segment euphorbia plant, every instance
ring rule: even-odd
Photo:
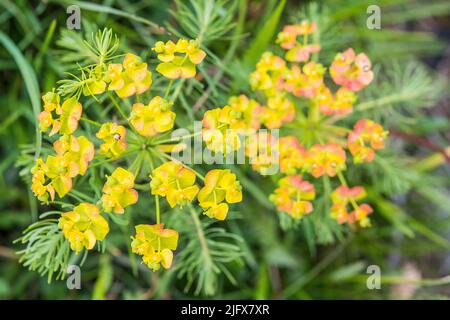
[[[164,227],[160,210],[160,197],[164,197],[171,208],[190,205],[198,195],[199,205],[208,217],[225,220],[229,208],[228,204],[242,201],[241,187],[234,174],[227,170],[214,169],[203,176],[192,168],[172,158],[168,153],[177,147],[170,139],[160,139],[161,134],[166,134],[174,128],[176,114],[172,111],[173,101],[169,98],[173,82],[181,78],[192,78],[196,76],[196,66],[202,62],[206,55],[196,40],[180,39],[175,43],[170,40],[165,43],[158,40],[152,50],[160,61],[155,70],[166,78],[166,88],[164,97],[155,95],[147,102],[139,96],[152,88],[152,74],[147,63],[132,53],[114,56],[118,43],[111,31],[106,30],[96,36],[98,63],[79,68],[80,76],[73,75],[71,79],[61,81],[58,88],[43,95],[44,109],[39,116],[39,126],[43,134],[50,129],[49,136],[60,135],[53,143],[54,154],[38,158],[32,170],[32,191],[42,203],[51,204],[73,192],[76,177],[85,175],[89,169],[111,163],[115,164],[115,170],[106,175],[100,197],[94,197],[92,203],[80,202],[72,211],[62,213],[59,219],[59,226],[74,252],[93,249],[97,241],[103,241],[109,231],[108,217],[124,214],[128,207],[138,202],[140,197],[155,197],[154,219],[156,224],[140,224],[136,226],[136,233],[131,242],[132,252],[142,256],[142,261],[153,270],[171,267],[179,236],[177,231]],[[120,120],[107,119],[102,121],[90,118],[84,113],[83,100],[93,99],[106,94],[116,108],[115,114]],[[84,136],[76,135],[80,120],[97,127],[97,141],[91,141]],[[141,175],[144,163],[150,167],[147,183],[148,188],[140,194],[135,188],[135,180]],[[132,102],[131,110],[127,113],[124,98]],[[133,159],[130,166],[123,167],[124,158]],[[201,188],[198,184],[199,179],[205,185]]]

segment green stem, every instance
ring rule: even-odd
[[[186,138],[191,138],[200,134],[202,134],[202,131],[200,131],[187,135],[183,136],[175,137],[168,139],[158,141],[154,141],[154,144],[160,144],[173,142],[177,142],[181,140],[188,139]]]
[[[102,124],[98,122],[94,121],[84,117],[82,117],[79,119],[87,123],[100,127],[102,126]]]
[[[124,119],[128,121],[128,119],[127,117],[120,106],[117,101],[111,93],[108,93],[108,95],[113,104]]]
[[[174,81],[175,80],[171,79],[165,93],[164,99],[168,99],[166,98],[168,97],[172,86]]]
[[[159,224],[161,223],[160,214],[160,209],[159,196],[157,195],[155,195],[155,199],[156,213],[156,223]],[[153,161],[151,155],[152,154],[148,154],[149,157],[150,167],[152,171],[154,170],[154,166]]]
[[[198,235],[201,246],[209,262],[212,263],[210,254],[208,246],[206,242],[206,238],[200,223],[197,212],[194,210],[193,206],[189,203],[190,212],[196,228],[197,235]]]

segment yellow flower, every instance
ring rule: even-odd
[[[196,74],[196,65],[202,62],[206,55],[204,51],[200,49],[197,41],[193,40],[179,39],[176,44],[171,41],[166,42],[158,41],[152,50],[159,54],[157,57],[162,62],[157,66],[156,70],[164,76],[170,79],[187,78],[193,78]]]
[[[55,194],[55,190],[51,184],[51,182],[46,184],[47,180],[45,173],[46,166],[45,165],[42,158],[38,158],[35,164],[31,170],[32,176],[32,184],[31,189],[35,196],[41,201],[47,203],[48,203],[49,196],[53,202]]]
[[[228,104],[232,110],[230,113],[230,121],[229,125],[230,129],[236,130],[240,133],[246,133],[253,132],[259,129],[261,125],[259,118],[259,115],[261,111],[261,107],[255,100],[251,99],[244,95],[238,96],[233,96],[229,98]]]
[[[152,73],[147,68],[147,63],[142,62],[140,57],[130,53],[128,53],[125,57],[122,64],[112,64],[108,65],[107,77],[106,78],[109,83],[108,90],[113,91],[121,98],[126,98],[136,94],[140,94],[148,90],[152,83]]]
[[[103,70],[104,66],[100,65],[96,66],[92,72],[91,71],[90,77],[86,82],[86,84],[83,89],[83,93],[86,97],[87,96],[100,94],[106,91],[107,85],[105,81],[105,78]]]
[[[196,177],[194,172],[190,169],[183,166],[180,162],[175,161],[171,161],[165,163],[153,170],[150,176],[151,180],[150,185],[152,194],[166,197],[167,201],[172,208],[176,206],[177,204],[181,206],[187,202],[191,202],[197,194],[199,190],[198,186],[195,183]]]
[[[61,134],[72,134],[77,129],[79,120],[82,113],[82,106],[74,96],[64,101],[61,107],[59,104],[60,98],[55,92],[49,92],[42,97],[44,104],[44,111],[41,112],[38,117],[39,123],[39,127],[42,132],[46,132],[51,126],[52,128],[49,134],[51,136],[59,132]]]
[[[64,135],[54,142],[54,148],[57,154],[57,156],[61,156],[65,162],[71,177],[75,177],[77,175],[84,175],[88,167],[89,162],[93,159],[94,155],[94,147],[92,143],[86,137],[82,136],[77,137],[70,135]]]
[[[304,166],[305,170],[309,171],[315,178],[317,178],[325,174],[331,177],[334,177],[338,171],[342,171],[346,168],[345,164],[346,156],[344,149],[338,145],[333,143],[329,143],[324,145],[313,145],[308,151]]]
[[[277,95],[269,98],[267,102],[267,107],[263,107],[260,116],[261,121],[267,128],[271,129],[275,129],[279,128],[283,125],[290,122],[294,119],[295,113],[295,107],[293,103],[288,99]]]
[[[77,253],[85,247],[86,249],[91,250],[95,245],[96,241],[104,240],[109,231],[109,226],[107,221],[100,214],[99,208],[92,204],[86,203],[82,203],[75,207],[73,211],[61,214],[61,218],[59,220],[59,226],[62,230],[65,237],[69,240],[72,251],[73,250]]]
[[[173,260],[173,251],[177,248],[179,236],[177,230],[168,229],[164,229],[164,224],[148,225],[141,224],[136,226],[135,225],[136,233],[135,237],[131,237],[132,239],[131,248],[132,246],[132,252],[142,256],[143,261],[148,267],[154,271],[158,270],[161,266],[166,269],[170,268]]]
[[[289,175],[294,174],[301,168],[305,160],[306,156],[306,151],[295,136],[286,136],[279,139],[279,152],[280,172],[284,173]]]
[[[296,96],[303,96],[311,100],[315,96],[316,96],[322,86],[323,82],[323,77],[326,69],[323,65],[315,63],[314,61],[310,61],[304,65],[301,69],[298,65],[293,65],[291,69],[287,73],[285,79],[285,90],[292,93]]]
[[[136,190],[133,189],[134,185],[134,181],[135,177],[132,173],[120,167],[119,167],[108,177],[102,191],[103,195],[101,199],[102,203],[102,207],[105,212],[113,212],[119,214],[123,214],[126,207],[133,204],[137,202],[138,198],[138,194]]]
[[[231,173],[231,171],[227,169],[223,170],[217,169],[209,171],[205,177],[205,186],[200,191],[198,195],[198,200],[200,205],[208,216],[220,220],[225,220],[228,210],[228,206],[224,201],[228,203],[236,203],[242,201],[242,189],[240,184],[237,180],[235,174]]]
[[[240,144],[239,131],[231,129],[230,125],[236,121],[236,114],[230,106],[224,106],[226,107],[213,109],[205,112],[202,122],[203,126],[202,133],[202,137],[206,144],[207,148],[215,152],[221,152],[225,154],[232,152],[240,148]]]
[[[100,153],[104,155],[109,158],[118,158],[126,149],[126,128],[116,123],[109,122],[102,125],[99,131],[97,132],[96,137],[103,140],[104,142],[100,147]]]
[[[252,89],[262,91],[269,97],[279,93],[284,87],[284,74],[287,72],[286,63],[281,57],[276,56],[270,52],[264,52],[260,60],[256,65],[256,69],[250,76],[250,82]]]
[[[129,120],[138,133],[146,137],[151,137],[163,132],[165,132],[173,128],[176,115],[171,109],[172,103],[164,99],[159,96],[155,96],[147,106],[141,103],[137,103],[133,105]]]

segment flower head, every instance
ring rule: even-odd
[[[139,134],[146,137],[151,137],[169,130],[173,128],[176,115],[171,109],[172,103],[159,96],[155,96],[147,106],[141,103],[137,103],[133,105],[130,117],[130,122]]]
[[[228,212],[228,204],[235,203],[242,201],[242,189],[240,184],[237,180],[235,174],[231,173],[231,171],[227,169],[223,170],[215,169],[208,172],[205,177],[205,186],[200,191],[198,195],[198,200],[200,205],[208,216],[220,220],[225,220]]]
[[[278,183],[279,187],[270,196],[270,200],[277,206],[277,210],[281,212],[286,212],[296,219],[300,219],[304,215],[312,212],[313,208],[312,203],[309,201],[315,199],[315,192],[314,185],[302,179],[301,175],[292,175],[280,179]]]
[[[75,207],[73,211],[61,214],[61,218],[59,220],[59,226],[62,230],[65,237],[69,240],[72,251],[73,250],[77,253],[85,247],[86,249],[91,250],[95,245],[96,241],[100,241],[105,238],[109,231],[109,227],[108,223],[100,214],[99,208],[92,204],[86,203],[82,203]]]
[[[152,50],[159,54],[157,57],[162,62],[157,66],[156,70],[164,76],[170,79],[187,78],[193,78],[196,74],[196,66],[202,62],[206,55],[204,51],[200,49],[198,41],[194,40],[179,39],[176,44],[171,41],[166,42],[158,41]]]
[[[354,163],[371,162],[376,154],[374,150],[378,150],[384,148],[384,142],[388,134],[388,132],[384,130],[382,126],[370,120],[365,119],[361,119],[355,124],[354,129],[348,136],[348,147],[353,157]]]
[[[132,246],[132,252],[142,256],[143,261],[148,267],[154,271],[158,270],[161,266],[165,269],[170,268],[173,260],[173,251],[177,248],[179,236],[177,230],[168,229],[164,229],[164,224],[148,225],[143,224],[135,226],[136,234],[132,239],[131,248]]]
[[[290,49],[294,47],[297,43],[297,36],[306,36],[315,32],[317,28],[317,24],[314,22],[310,23],[309,21],[305,20],[300,23],[293,25],[286,25],[283,29],[283,31],[278,34],[276,42],[280,44],[283,49]]]
[[[336,219],[339,224],[347,223],[351,224],[358,222],[361,227],[365,227],[370,226],[370,221],[367,216],[373,211],[369,205],[365,204],[358,205],[356,202],[366,197],[366,194],[364,188],[360,186],[350,188],[346,186],[342,185],[332,192],[331,198],[333,203],[331,210],[331,216]],[[347,210],[348,203],[355,209],[349,213]]]
[[[72,134],[77,129],[79,120],[82,113],[82,106],[74,96],[64,101],[61,107],[59,104],[60,98],[55,92],[49,92],[42,97],[44,104],[44,111],[41,112],[38,117],[39,123],[39,127],[42,132],[46,132],[51,126],[52,128],[49,134],[51,136],[59,132],[61,134]]]
[[[289,175],[294,174],[301,168],[306,157],[306,151],[295,136],[287,136],[279,138],[279,152],[280,172],[284,173]]]
[[[294,119],[295,113],[295,108],[293,103],[288,99],[279,95],[268,98],[267,107],[262,107],[260,115],[261,122],[269,129],[274,129],[279,128],[283,125],[290,122]]]
[[[109,158],[118,158],[126,149],[126,128],[116,123],[108,122],[103,124],[99,130],[96,135],[97,138],[102,139],[104,143],[100,147],[100,153],[104,155]]]
[[[181,206],[187,202],[191,202],[197,194],[199,190],[198,186],[195,184],[196,176],[192,170],[183,166],[184,165],[177,161],[171,161],[165,163],[153,170],[150,176],[151,180],[150,185],[152,194],[166,197],[167,201],[172,208],[177,205]]]
[[[309,171],[315,178],[317,178],[325,174],[331,177],[335,176],[337,172],[345,169],[345,165],[346,155],[344,149],[338,145],[331,143],[321,145],[315,144],[308,150],[308,154],[305,163],[305,169]]]
[[[237,125],[239,114],[230,106],[224,106],[226,107],[212,109],[205,112],[202,122],[203,126],[202,133],[202,137],[206,144],[207,148],[215,152],[221,152],[225,154],[232,152],[240,148],[240,141],[239,134],[240,130],[231,129],[232,126]]]
[[[373,73],[371,70],[371,63],[368,57],[363,53],[356,55],[353,49],[349,48],[344,52],[336,55],[330,68],[330,73],[335,83],[343,86],[352,91],[359,91],[368,85],[373,79]]]
[[[284,85],[284,75],[287,70],[286,67],[286,62],[282,58],[277,56],[270,52],[265,52],[259,61],[256,66],[256,70],[250,75],[250,82],[252,89],[262,91],[269,97],[279,93],[279,91],[283,89]]]
[[[109,64],[106,78],[109,83],[108,90],[111,91],[115,91],[120,98],[126,98],[136,94],[140,94],[148,90],[152,83],[152,73],[147,68],[147,63],[142,62],[140,57],[130,53],[128,53],[121,64]]]
[[[296,96],[303,96],[309,99],[313,98],[319,91],[323,83],[323,78],[326,68],[321,65],[314,62],[315,61],[310,61],[304,65],[301,69],[298,65],[293,65],[290,70],[286,73],[285,80],[285,90],[292,93]]]
[[[102,191],[103,195],[101,199],[102,203],[103,210],[106,212],[112,212],[120,214],[123,214],[126,207],[136,203],[138,199],[138,195],[137,191],[133,189],[134,185],[134,181],[135,177],[132,173],[120,167],[119,167],[108,177]]]
[[[319,107],[320,112],[326,115],[343,115],[352,112],[352,107],[356,100],[356,94],[345,87],[338,88],[334,96],[331,92],[326,86],[323,86],[313,100],[314,104]]]
[[[228,105],[231,109],[229,120],[229,129],[236,130],[240,133],[246,133],[253,132],[259,129],[261,125],[259,118],[259,115],[262,109],[262,108],[255,100],[251,99],[244,95],[237,96],[233,96],[229,98]]]

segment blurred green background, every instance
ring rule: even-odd
[[[412,0],[258,1],[254,0],[133,1],[129,0],[79,1],[54,1],[0,0],[0,154],[0,299],[142,299],[157,298],[314,299],[447,299],[450,295],[450,219],[449,174],[450,102],[448,94],[450,70],[450,2],[443,0],[416,1]],[[83,265],[82,290],[68,290],[65,281],[53,280],[49,285],[47,278],[20,265],[17,253],[24,246],[12,243],[44,210],[30,192],[28,171],[37,137],[35,118],[41,107],[40,95],[52,89],[71,67],[71,61],[83,59],[77,40],[103,27],[111,28],[121,38],[121,51],[132,51],[146,58],[156,39],[167,40],[169,34],[200,37],[209,59],[199,68],[204,80],[188,83],[176,100],[178,126],[201,117],[205,109],[226,104],[228,96],[249,90],[248,76],[263,51],[272,49],[274,37],[284,24],[295,22],[305,17],[317,21],[320,26],[323,64],[328,65],[336,53],[350,46],[367,54],[373,61],[376,81],[363,93],[362,101],[370,101],[375,107],[357,114],[380,122],[392,132],[388,147],[372,165],[351,168],[348,173],[350,182],[366,185],[374,211],[372,228],[355,233],[337,227],[322,217],[310,217],[298,226],[279,218],[268,198],[276,183],[269,178],[262,178],[247,168],[238,169],[245,192],[245,199],[227,224],[219,226],[229,237],[224,237],[227,253],[230,260],[220,266],[218,271],[209,265],[201,265],[191,274],[184,273],[182,268],[154,274],[144,267],[136,267],[136,260],[129,258],[120,234],[105,253],[92,253]],[[70,4],[81,7],[82,31],[69,31],[66,26],[67,8]],[[368,290],[366,286],[368,265],[380,265],[382,275],[381,290]],[[374,4],[381,8],[382,29],[370,30],[366,27],[367,7]],[[139,217],[146,208],[143,204],[132,211]],[[181,215],[175,211],[170,219],[177,220]],[[191,276],[194,285],[185,289]],[[183,254],[175,258],[182,266]],[[201,227],[212,228],[207,221]]]

